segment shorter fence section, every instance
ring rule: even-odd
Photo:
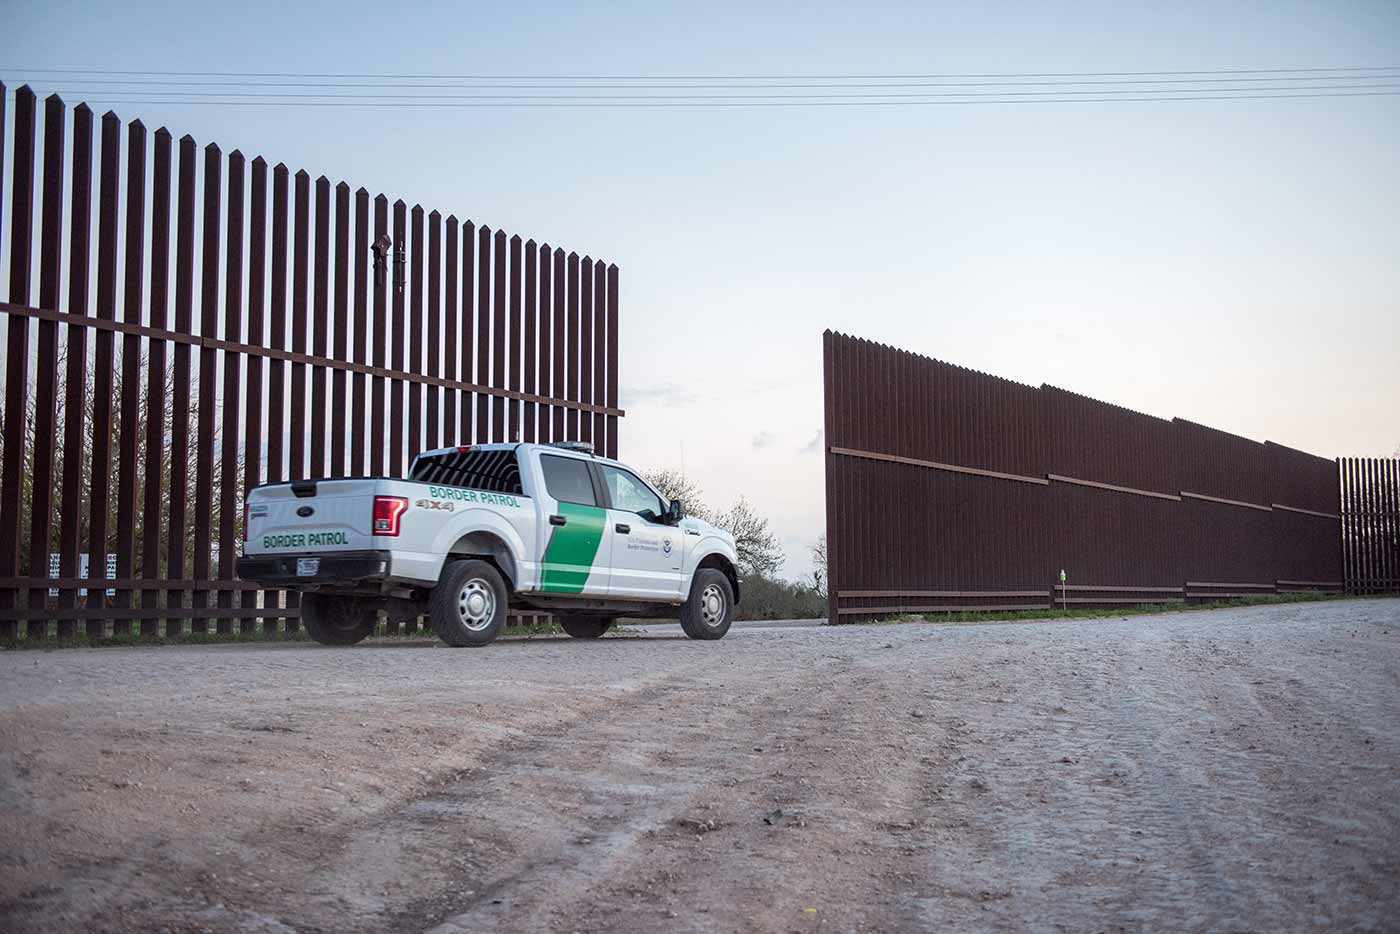
[[[1365,595],[1400,593],[1400,458],[1344,458],[1339,463],[1341,479],[1342,549],[1347,592]]]

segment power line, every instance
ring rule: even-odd
[[[881,107],[945,105],[966,106],[1009,104],[1095,103],[1264,100],[1323,98],[1400,96],[1400,91],[1366,91],[1346,92],[1333,90],[1325,92],[1162,96],[1152,97],[1104,97],[991,99],[840,100],[717,100],[694,102],[676,100],[636,101],[616,100],[560,102],[515,101],[469,102],[422,99],[401,102],[351,101],[112,99],[92,100],[87,103],[104,106],[148,105],[354,108],[428,108],[451,109],[493,108],[719,108],[811,107]]]
[[[1398,78],[1400,74],[1348,74],[1341,75],[1314,75],[1291,77],[1188,78],[1170,79],[931,82],[765,83],[637,84],[587,84],[567,83],[545,84],[516,84],[440,83],[430,84],[321,82],[198,81],[185,81],[106,79],[104,90],[112,90],[113,86],[142,85],[141,93],[168,93],[157,89],[204,87],[421,90],[475,89],[536,90],[562,89],[579,90],[650,89],[683,90],[702,89],[840,89],[980,87],[1144,85],[1153,84],[1176,85],[1203,84],[1273,83],[1306,81],[1355,81]],[[105,79],[83,79],[87,84],[101,84]]]
[[[748,107],[921,106],[949,104],[1076,103],[1283,99],[1393,96],[1400,85],[1400,65],[1321,68],[915,75],[622,75],[618,76],[394,75],[270,72],[198,72],[41,68],[20,71],[69,76],[76,84],[105,85],[57,92],[71,99],[96,95],[91,104],[188,104],[200,106],[415,108],[522,107]],[[314,78],[318,81],[168,80],[176,75],[203,78]],[[392,82],[422,78],[445,78],[478,83],[405,84]],[[1033,80],[899,81],[895,79],[960,79],[1029,79]],[[330,81],[341,78],[371,78],[373,84]],[[444,90],[487,92],[459,94],[423,93]],[[534,82],[526,84],[480,83],[513,80]],[[977,91],[951,91],[944,88],[989,88]],[[624,84],[578,83],[617,80]],[[1045,86],[1054,90],[1012,90]],[[607,93],[639,90],[663,93]],[[576,93],[493,93],[555,91]],[[840,83],[813,84],[818,78]],[[128,76],[157,76],[158,80]]]
[[[1020,91],[858,93],[854,94],[823,93],[813,94],[778,93],[760,94],[651,94],[637,95],[615,94],[407,94],[307,93],[176,91],[149,92],[177,98],[197,97],[203,99],[238,98],[248,102],[271,102],[305,99],[307,103],[323,100],[399,101],[403,102],[430,101],[450,102],[474,100],[630,101],[775,100],[853,100],[955,98],[1082,96],[1132,94],[1164,95],[1181,93],[1188,90],[1192,93],[1232,93],[1240,89],[1222,88],[1185,89],[1173,87],[1160,89]],[[1388,82],[1339,86],[1313,85],[1295,85],[1253,90],[1282,91],[1350,90],[1357,89],[1400,88],[1400,83]],[[57,92],[60,96],[80,97],[101,91],[71,89]]]
[[[463,74],[264,72],[81,69],[0,66],[0,70],[10,73],[121,76],[256,78],[307,78],[405,80],[664,80],[901,80],[1015,78],[1088,78],[1292,74],[1397,70],[1400,65],[1297,68],[1133,71],[1101,71],[1026,73],[863,74],[736,74],[684,75],[645,74],[621,75],[516,74]]]

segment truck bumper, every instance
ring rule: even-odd
[[[392,564],[390,551],[385,550],[334,553],[274,554],[242,556],[237,559],[236,570],[238,578],[271,587],[300,587],[330,584],[349,584],[381,581],[389,576]],[[319,563],[314,574],[298,575],[298,559],[317,559]]]

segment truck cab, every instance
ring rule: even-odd
[[[452,447],[425,452],[414,459],[407,478],[329,478],[259,486],[250,492],[246,505],[244,555],[238,560],[238,576],[269,588],[301,590],[302,619],[313,638],[328,644],[353,644],[372,632],[380,610],[428,616],[437,634],[450,645],[486,645],[498,635],[510,610],[539,610],[555,614],[568,634],[581,639],[602,636],[619,617],[677,619],[691,638],[715,640],[727,632],[741,593],[734,539],[725,531],[684,513],[683,503],[669,500],[628,465],[595,455],[586,443],[567,442],[552,444],[498,444]]]

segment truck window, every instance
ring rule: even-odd
[[[622,511],[633,512],[651,521],[656,521],[663,513],[662,501],[650,488],[633,474],[623,469],[604,464],[600,466],[604,479],[610,495],[612,508]]]
[[[426,483],[477,489],[493,492],[519,495],[523,493],[518,461],[514,450],[470,450],[465,452],[457,451],[419,457],[414,463],[410,480]]]
[[[547,490],[550,496],[562,502],[586,505],[597,505],[597,502],[587,461],[579,459],[547,455],[541,455],[541,466]]]

